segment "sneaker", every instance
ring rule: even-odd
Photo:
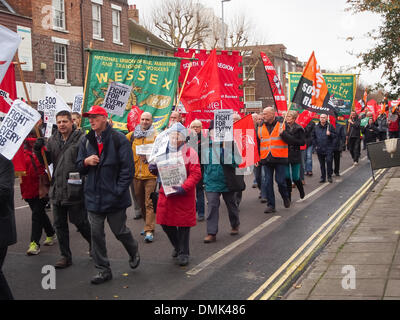
[[[140,263],[140,258],[139,251],[138,249],[134,257],[131,257],[129,261],[129,266],[133,269],[137,268],[138,267]]]
[[[356,166],[358,165],[358,161],[355,161],[353,165]]]
[[[112,275],[111,271],[101,271],[91,279],[91,283],[94,284],[99,284],[103,283],[112,279]]]
[[[145,231],[143,229],[140,233],[140,235],[143,235],[141,236],[145,235]]]
[[[211,243],[216,241],[216,236],[214,235],[208,234],[210,235],[207,235],[204,239],[204,243]]]
[[[57,237],[55,233],[54,235],[50,237],[46,237],[46,239],[43,244],[45,246],[52,246],[54,245],[54,241],[58,238]]]
[[[153,233],[149,232],[147,232],[145,237],[144,240],[146,243],[150,243],[153,242]]]
[[[26,253],[26,254],[30,256],[31,255],[36,255],[40,253],[40,249],[38,244],[35,243],[37,242],[32,241],[30,244],[30,245]]]
[[[268,206],[267,207],[264,211],[264,213],[272,213],[276,212],[276,209]]]

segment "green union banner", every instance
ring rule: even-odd
[[[333,95],[333,99],[338,111],[338,115],[337,119],[339,123],[344,124],[345,119],[349,117],[350,113],[353,108],[355,94],[356,92],[356,75],[352,74],[322,74],[326,82],[330,95]],[[293,97],[302,74],[298,72],[288,72],[289,78],[289,101],[292,101]],[[296,110],[302,113],[303,109],[302,108],[298,108],[293,104],[290,109]]]
[[[122,116],[112,115],[113,127],[122,131],[127,132],[127,117],[133,105],[137,105],[141,110],[149,112],[153,115],[153,124],[155,128],[159,130],[165,127],[168,123],[170,113],[173,105],[176,92],[177,80],[180,69],[180,59],[172,57],[129,54],[94,50],[90,50],[89,64],[84,102],[82,113],[88,111],[92,105],[103,105],[104,98],[110,83],[116,81],[133,87],[125,110]],[[90,125],[87,118],[83,118],[82,125],[83,129],[90,129]]]

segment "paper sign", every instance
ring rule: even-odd
[[[26,137],[41,117],[39,113],[34,109],[22,101],[18,99],[16,99],[3,121],[0,127],[0,153],[9,160],[11,160],[20,147]]]
[[[231,109],[223,109],[221,110],[215,110],[214,115],[214,139],[216,142],[229,141],[233,141],[233,110]]]
[[[46,95],[44,99],[38,100],[38,110],[44,112],[44,123],[56,124],[56,114],[61,111],[64,110],[71,112],[71,110],[62,98],[62,97],[57,94],[51,87],[47,82],[46,85]]]
[[[139,155],[143,155],[150,156],[153,148],[153,144],[144,144],[142,145],[137,145],[136,148],[136,154]]]
[[[173,186],[182,186],[187,177],[185,164],[181,151],[176,153],[170,153],[166,159],[158,162],[157,165],[158,170],[161,181],[164,191],[165,195],[169,195],[175,193]]]
[[[104,101],[103,106],[107,111],[108,113],[113,114],[119,116],[123,115],[132,90],[132,86],[116,82],[112,82],[109,86]]]
[[[166,153],[167,145],[168,147],[169,137],[169,130],[167,129],[158,134],[153,144],[153,148],[150,156],[148,160],[150,163],[158,157]]]
[[[76,112],[81,113],[83,98],[83,94],[78,94],[76,95],[75,95],[73,104],[72,108],[72,112]]]

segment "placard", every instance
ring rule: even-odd
[[[153,144],[153,146],[150,157],[149,157],[148,161],[151,162],[157,158],[158,157],[166,153],[167,145],[168,147],[169,137],[169,130],[167,129],[158,134]]]
[[[73,104],[72,108],[72,112],[79,112],[77,113],[81,114],[83,98],[83,94],[79,94],[75,95]]]
[[[176,153],[169,153],[166,159],[158,162],[157,165],[158,170],[161,181],[164,191],[167,196],[171,194],[176,193],[176,190],[172,186],[182,186],[187,177],[185,164],[181,151]]]
[[[105,108],[108,113],[119,116],[123,115],[132,90],[132,86],[117,82],[112,82],[109,86],[102,106]]]
[[[233,110],[231,109],[223,109],[221,110],[216,110],[214,113],[214,141],[218,142],[229,141],[233,141]]]
[[[20,147],[26,137],[41,117],[39,113],[34,109],[22,101],[18,99],[16,99],[3,121],[0,127],[0,153],[5,157],[10,160],[12,159]]]

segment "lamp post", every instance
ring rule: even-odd
[[[225,50],[225,39],[224,22],[224,2],[228,2],[232,0],[221,0],[222,16],[222,29],[223,45],[223,50]]]

